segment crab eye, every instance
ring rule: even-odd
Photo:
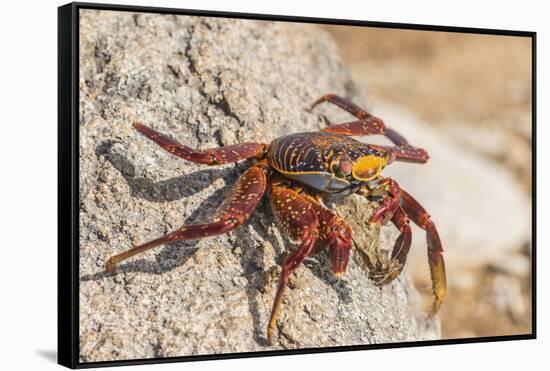
[[[342,159],[339,163],[339,169],[342,174],[346,176],[352,173],[353,162],[351,160],[347,159]]]

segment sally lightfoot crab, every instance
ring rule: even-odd
[[[176,241],[198,239],[228,232],[246,223],[267,190],[271,207],[276,217],[291,239],[301,242],[299,247],[285,258],[267,330],[267,340],[270,344],[279,314],[283,294],[290,276],[306,258],[328,248],[333,273],[338,277],[346,271],[352,244],[352,231],[348,224],[323,204],[323,195],[331,193],[348,194],[357,193],[379,204],[370,219],[371,223],[387,224],[390,220],[400,232],[391,254],[392,268],[378,284],[386,284],[398,277],[404,267],[411,244],[410,220],[426,231],[429,264],[434,298],[430,317],[438,311],[446,294],[446,281],[442,245],[435,225],[424,208],[393,179],[380,176],[383,168],[395,161],[425,163],[429,157],[425,150],[411,146],[401,135],[386,127],[382,120],[366,112],[351,102],[331,93],[316,101],[311,108],[328,101],[355,116],[355,121],[331,125],[318,132],[292,134],[275,139],[270,144],[245,143],[198,151],[192,149],[140,123],[133,123],[137,130],[172,154],[193,162],[209,165],[219,165],[255,158],[254,164],[242,174],[218,210],[210,223],[185,225],[173,232],[112,257],[106,262],[106,271],[113,272],[121,261],[157,246]],[[354,140],[352,136],[362,136],[383,134],[395,145],[389,146],[368,144]]]

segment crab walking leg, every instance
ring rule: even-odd
[[[407,140],[400,134],[394,130],[385,126],[384,122],[377,117],[363,110],[353,103],[346,99],[332,94],[329,94],[322,97],[313,104],[311,110],[317,105],[323,102],[330,102],[345,110],[360,119],[357,121],[339,124],[331,125],[320,131],[351,136],[356,136],[382,134],[386,136],[395,146],[379,146],[388,151],[392,151],[395,160],[407,162],[424,163],[429,159],[428,153],[423,149],[409,145]]]
[[[313,103],[309,110],[312,110],[318,105],[322,103],[327,102],[331,103],[339,107],[354,116],[361,120],[370,117],[375,117],[370,114],[349,100],[334,94],[326,94]]]
[[[426,163],[429,159],[429,155],[426,150],[408,144],[404,144],[399,146],[380,146],[383,150],[392,152],[393,160],[402,162],[417,163]]]
[[[331,125],[321,130],[324,132],[328,132],[345,135],[354,136],[381,134],[385,135],[389,140],[397,146],[407,145],[408,141],[401,135],[391,128],[387,128],[381,119],[367,112],[349,100],[333,94],[327,94],[320,98],[311,106],[310,110],[313,110],[314,107],[324,102],[329,102],[341,108],[360,120],[358,121],[340,124]]]
[[[113,272],[119,263],[129,258],[152,248],[171,242],[183,240],[199,239],[228,232],[245,223],[255,209],[265,192],[266,186],[266,175],[262,166],[258,165],[252,167],[242,174],[218,211],[217,216],[212,223],[204,224],[186,225],[173,232],[114,256],[109,259],[106,264],[106,271]]]
[[[168,136],[157,131],[143,124],[137,122],[133,124],[134,128],[167,151],[172,154],[192,162],[210,165],[216,165],[230,163],[250,158],[255,158],[259,159],[263,157],[266,148],[266,144],[256,143],[244,143],[211,149],[207,149],[203,151],[197,151],[176,141]]]
[[[274,301],[270,318],[267,330],[267,341],[270,346],[272,343],[272,338],[276,325],[277,320],[279,316],[281,300],[290,276],[302,263],[307,256],[311,253],[317,239],[316,235],[312,234],[305,237],[303,241],[297,250],[285,258],[281,276]]]
[[[319,221],[315,212],[312,206],[312,201],[308,199],[294,190],[287,187],[284,181],[274,178],[271,183],[270,202],[273,211],[277,219],[292,239],[301,241],[300,247],[294,252],[288,255],[284,262],[282,272],[274,302],[267,330],[267,341],[270,344],[279,314],[281,301],[290,275],[295,271],[307,256],[311,254],[319,235]]]
[[[119,264],[125,260],[155,247],[168,243],[181,240],[188,240],[201,238],[220,234],[231,231],[239,225],[230,219],[206,224],[199,224],[184,226],[177,230],[171,233],[138,246],[117,255],[111,257],[106,263],[106,271],[110,273],[114,272]]]
[[[322,240],[320,247],[328,248],[331,262],[331,270],[336,278],[340,278],[346,271],[350,255],[352,243],[352,231],[350,226],[343,219],[339,217],[331,210],[327,208],[317,201],[313,206],[317,214],[320,225],[320,236]],[[314,253],[318,251],[316,246],[316,250]]]
[[[329,102],[336,105],[360,120],[356,121],[331,125],[320,131],[344,135],[355,136],[381,134],[385,134],[386,130],[384,122],[379,118],[365,111],[350,101],[346,99],[333,94],[327,94],[319,99],[311,106],[311,110],[319,104],[325,102]]]
[[[338,124],[330,125],[320,131],[324,132],[344,135],[351,136],[360,136],[369,135],[384,134],[386,129],[384,124],[382,120],[373,116],[356,121]]]
[[[273,177],[270,200],[274,213],[291,238],[302,242],[299,248],[285,259],[282,273],[268,326],[268,340],[270,344],[280,309],[280,303],[290,275],[295,271],[307,256],[315,254],[324,248],[328,248],[331,261],[331,269],[336,277],[340,277],[345,271],[348,264],[352,243],[352,231],[347,223],[322,204],[321,197],[317,198],[302,192],[303,188],[299,186],[290,186],[287,181],[281,180]]]
[[[385,136],[393,143],[397,146],[401,146],[409,144],[408,143],[408,141],[400,134],[394,130],[390,128],[386,128]]]
[[[426,163],[429,158],[429,156],[426,150],[410,145],[406,139],[402,135],[398,133],[394,130],[389,128],[386,128],[385,136],[391,140],[395,145],[394,147],[384,147],[386,148],[390,148],[394,154],[396,160],[400,161],[418,163]]]
[[[428,260],[430,269],[434,299],[429,316],[431,317],[436,314],[444,300],[447,292],[445,264],[444,266],[443,250],[440,238],[438,232],[434,223],[427,212],[410,194],[401,189],[401,203],[404,210],[414,223],[426,231],[428,251]]]

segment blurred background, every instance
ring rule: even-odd
[[[422,166],[406,164],[392,167],[386,174],[393,177],[421,201],[436,222],[444,243],[448,280],[448,297],[440,313],[444,338],[455,338],[531,333],[531,203],[532,110],[531,38],[518,37],[342,26],[321,26],[334,38],[360,92],[366,96],[369,103],[367,109],[406,136],[412,144],[426,148],[431,156],[430,162]],[[424,235],[420,229],[414,228],[415,237],[407,269],[425,297],[427,306],[431,296]]]

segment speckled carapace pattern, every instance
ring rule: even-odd
[[[313,133],[301,133],[293,134],[276,139],[270,144],[268,151],[271,166],[283,173],[322,173],[332,172],[329,167],[332,157],[336,158],[345,155],[353,161],[355,161],[360,157],[369,155],[373,155],[381,157],[386,154],[375,147],[370,146],[347,136],[337,134],[318,132]]]

